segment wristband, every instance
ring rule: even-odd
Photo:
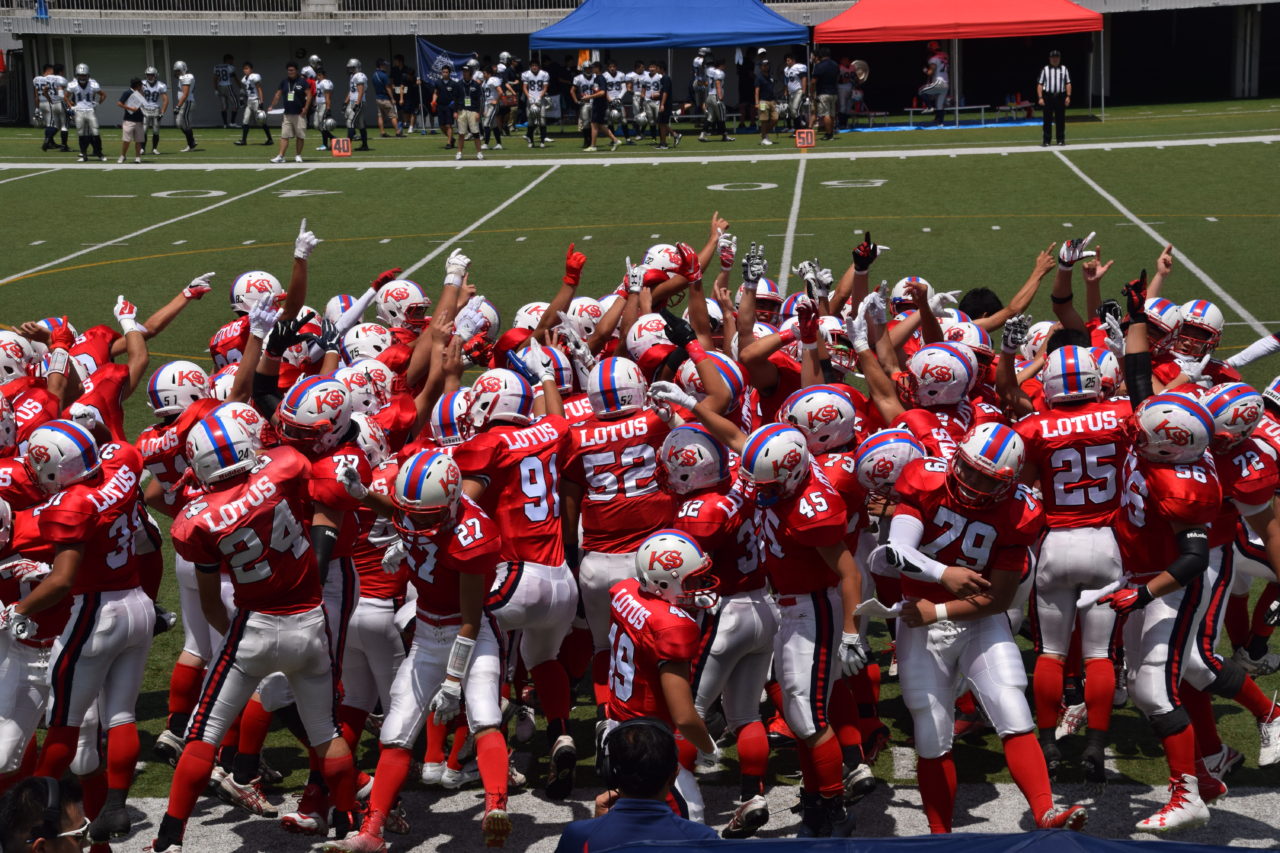
[[[446,275],[444,283],[447,286],[460,287],[462,283],[462,276],[450,273]]]
[[[1144,607],[1152,601],[1154,600],[1154,596],[1147,585],[1140,586],[1137,591],[1138,607]]]
[[[948,612],[946,603],[935,604],[935,622],[948,621]]]
[[[476,644],[476,640],[457,635],[454,640],[446,666],[446,675],[461,681],[467,674]]]
[[[803,342],[802,340],[801,344],[803,350],[808,351],[812,351],[817,349],[818,345],[817,341],[809,342]]]
[[[1064,297],[1060,297],[1051,294],[1051,300],[1053,304],[1058,305],[1071,303],[1073,299],[1073,293],[1069,293]]]
[[[697,341],[691,341],[686,345],[685,350],[688,356],[696,366],[708,357],[708,356],[701,344]]]
[[[49,365],[47,369],[47,374],[65,374],[69,361],[69,354],[67,350],[63,349],[56,349],[49,352]]]

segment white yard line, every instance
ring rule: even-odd
[[[8,178],[0,179],[0,184],[7,183],[54,172],[57,168],[47,168],[42,171],[35,172]]]
[[[238,195],[226,198],[209,205],[126,234],[114,239],[101,242],[54,260],[8,276],[0,280],[0,286],[34,273],[53,267],[92,252],[104,246],[118,244],[124,241],[233,203],[293,179],[307,174],[311,170],[301,170]]]
[[[1269,331],[1256,317],[1180,250],[1175,247],[1173,251],[1174,256],[1180,262],[1224,303],[1246,322],[1254,331],[1263,336],[1268,335]],[[1162,247],[1170,243],[1166,238],[1137,216],[1059,151],[1054,150],[1054,155],[1084,182],[1126,218]]]
[[[442,242],[440,246],[403,271],[402,276],[407,278],[430,261],[442,253],[455,242],[460,240],[511,205],[529,192],[558,169],[558,164],[552,166],[523,188],[454,236],[450,240]]]
[[[781,265],[777,280],[780,294],[785,296],[787,292],[787,281],[790,274],[796,224],[799,216],[802,197],[803,183],[806,170],[807,160],[802,158],[798,164],[792,202],[785,232]]]

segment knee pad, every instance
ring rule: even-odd
[[[1238,694],[1244,685],[1247,675],[1243,668],[1233,660],[1229,658],[1223,660],[1221,669],[1213,682],[1209,686],[1207,692],[1227,698],[1232,698]]]
[[[1190,725],[1190,718],[1184,707],[1180,706],[1170,712],[1150,717],[1149,720],[1156,735],[1162,739],[1177,734]]]

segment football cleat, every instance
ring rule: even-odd
[[[875,764],[878,757],[890,743],[890,733],[888,727],[880,726],[868,736],[864,736],[863,751],[866,763],[871,766]]]
[[[479,771],[476,763],[472,761],[457,770],[446,766],[441,777],[440,783],[445,789],[456,790],[473,783],[479,779]]]
[[[1063,711],[1056,728],[1055,736],[1058,740],[1076,733],[1084,727],[1087,721],[1087,709],[1084,703],[1068,705]]]
[[[386,815],[383,827],[387,832],[402,835],[408,834],[410,830],[410,825],[407,819],[407,814],[402,804],[398,802],[396,806]]]
[[[727,839],[740,839],[752,837],[762,827],[769,821],[769,811],[767,802],[763,796],[757,795],[741,803],[736,809],[729,823],[721,832],[721,837]]]
[[[1062,765],[1062,757],[1060,749],[1055,742],[1045,741],[1041,741],[1040,745],[1044,754],[1046,768],[1051,778],[1055,778]]]
[[[512,824],[506,809],[506,796],[486,794],[486,801],[485,812],[482,822],[482,833],[486,847],[497,848],[503,847],[512,829]]]
[[[1224,743],[1217,753],[1204,757],[1205,766],[1208,773],[1219,780],[1223,780],[1243,762],[1244,758],[1243,754],[1233,749]]]
[[[794,747],[797,743],[796,737],[781,714],[777,713],[766,726],[768,742],[772,748]]]
[[[515,739],[519,743],[526,743],[531,740],[536,730],[536,722],[534,710],[526,705],[519,705],[516,711]]]
[[[1209,819],[1209,811],[1200,797],[1197,777],[1186,774],[1178,778],[1171,778],[1169,784],[1170,800],[1152,815],[1139,822],[1136,826],[1139,831],[1154,832],[1162,832],[1196,827],[1206,824]]]
[[[262,784],[268,786],[273,786],[281,784],[284,778],[284,774],[273,768],[260,755],[259,762],[259,778]]]
[[[329,808],[329,800],[327,792],[318,784],[308,784],[299,800],[297,809],[280,817],[281,826],[287,831],[299,834],[318,835],[326,835],[328,827],[326,816]]]
[[[1280,713],[1267,720],[1258,723],[1260,742],[1260,748],[1258,762],[1259,767],[1269,766],[1280,762]]]
[[[103,809],[93,821],[86,828],[86,838],[94,844],[104,844],[113,839],[119,839],[129,834],[132,828],[128,810],[121,806],[113,809]]]
[[[576,745],[571,735],[564,734],[557,737],[550,754],[548,777],[546,785],[546,796],[554,800],[563,800],[572,792],[577,761]]]
[[[1078,831],[1082,829],[1087,821],[1088,813],[1082,805],[1072,805],[1067,807],[1051,809],[1037,819],[1036,824],[1038,829],[1066,829],[1074,831]]]
[[[844,799],[846,805],[853,805],[872,792],[877,787],[877,781],[868,763],[861,763],[854,767],[846,769],[843,777]]]
[[[374,783],[374,776],[366,774],[361,771],[357,771],[357,782],[356,799],[360,801],[366,801],[370,795],[372,791]]]
[[[325,842],[319,849],[331,853],[385,853],[388,848],[382,837],[376,834],[363,831],[342,839],[338,839]]]
[[[1242,647],[1235,650],[1233,660],[1251,676],[1258,677],[1272,674],[1280,669],[1280,653],[1268,652],[1259,658],[1253,658],[1246,647]]]
[[[420,778],[423,784],[427,786],[440,785],[445,768],[445,763],[439,762],[437,763],[427,763],[423,765]]]
[[[265,817],[277,817],[278,810],[267,801],[261,787],[261,780],[256,778],[246,785],[242,785],[236,782],[232,776],[228,775],[220,782],[218,794],[220,799],[229,804],[240,807],[253,814]]]
[[[1200,798],[1206,806],[1227,795],[1228,787],[1220,780],[1210,775],[1198,777],[1198,790]]]
[[[157,737],[153,750],[158,756],[172,767],[176,767],[184,746],[183,738],[164,728]]]
[[[1092,785],[1105,785],[1107,781],[1105,762],[1105,753],[1102,747],[1096,744],[1087,744],[1081,755],[1081,762],[1083,767],[1085,782]]]

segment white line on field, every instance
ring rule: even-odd
[[[784,240],[780,274],[778,280],[779,292],[785,295],[787,290],[787,281],[791,268],[790,262],[793,250],[795,233],[794,229],[799,216],[802,194],[803,182],[808,160],[800,159],[798,164],[792,202]]]
[[[32,242],[28,245],[33,246],[37,246],[45,243],[47,241],[41,240],[37,240]]]
[[[296,172],[238,195],[226,198],[204,207],[137,230],[110,241],[94,245],[24,271],[10,275],[0,280],[0,286],[15,280],[87,254],[103,246],[121,242],[149,232],[199,215],[235,202],[310,172],[310,169]]]
[[[402,276],[407,278],[423,266],[443,252],[452,243],[460,240],[528,193],[559,168],[559,163],[552,166],[523,188],[486,214],[458,233],[450,240],[445,242],[411,266],[403,271]]]
[[[1268,330],[1257,318],[1181,251],[1175,247],[1172,253],[1184,266],[1260,335],[1269,335]],[[1139,219],[1136,215],[1059,151],[1052,152],[1074,173],[1120,213],[1162,247],[1170,243],[1163,236],[1148,224]]]
[[[3,179],[0,179],[0,184],[11,182],[50,173],[58,170],[54,169],[45,169],[45,170]]]

